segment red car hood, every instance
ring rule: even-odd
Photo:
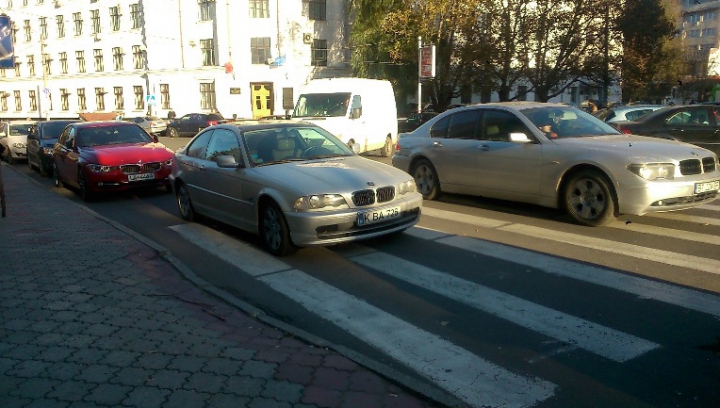
[[[164,145],[160,143],[149,143],[145,144],[133,144],[111,145],[88,147],[82,148],[80,154],[85,160],[92,163],[113,166],[124,164],[144,163],[155,162],[164,162],[173,158],[173,151],[169,149]]]

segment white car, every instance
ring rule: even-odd
[[[14,164],[21,160],[27,160],[27,137],[30,132],[30,128],[36,123],[31,121],[22,121],[18,122],[4,122],[0,123],[0,142],[5,148],[5,155],[3,158],[10,164]]]
[[[426,199],[433,199],[443,192],[468,194],[528,203],[565,210],[578,224],[598,226],[611,222],[618,214],[642,215],[647,213],[679,210],[711,202],[717,198],[720,187],[720,173],[717,156],[712,152],[697,146],[671,140],[623,134],[590,114],[566,105],[531,102],[512,102],[470,106],[445,112],[400,138],[397,151],[392,160],[393,165],[413,175],[419,190]]]

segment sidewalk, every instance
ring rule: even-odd
[[[8,206],[8,217],[0,220],[0,407],[95,407],[99,406],[276,408],[293,407],[391,407],[406,408],[440,406],[331,349],[303,341],[286,330],[279,330],[247,314],[229,299],[221,300],[215,288],[208,287],[159,246],[52,192],[2,162]]]

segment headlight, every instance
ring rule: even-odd
[[[116,166],[107,166],[95,164],[88,164],[87,167],[88,170],[95,173],[106,173],[114,170],[120,168]]]
[[[658,179],[665,179],[670,180],[674,179],[675,169],[675,165],[670,163],[654,163],[652,164],[634,164],[627,166],[628,170],[645,179],[651,181]]]
[[[411,179],[400,184],[400,185],[398,190],[400,195],[402,195],[408,193],[415,192],[416,190],[416,184],[414,179]]]
[[[302,210],[319,209],[329,207],[347,207],[347,203],[342,195],[336,194],[325,194],[321,195],[314,195],[301,197],[296,200],[293,207],[297,210]]]
[[[18,142],[17,143],[13,143],[13,147],[18,148],[26,148],[26,144]]]

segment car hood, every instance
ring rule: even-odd
[[[83,158],[94,163],[112,166],[117,165],[142,162],[142,163],[167,161],[173,158],[173,152],[164,145],[160,143],[147,143],[145,144],[130,144],[103,146],[87,147],[82,148],[80,153]]]
[[[606,135],[602,136],[559,139],[552,140],[557,145],[580,148],[585,148],[591,151],[603,151],[621,156],[630,157],[647,161],[655,161],[682,160],[687,158],[708,156],[713,153],[694,145],[671,140],[650,137],[631,135]]]
[[[290,185],[295,188],[298,193],[310,194],[319,193],[337,193],[384,186],[395,185],[411,179],[410,175],[389,165],[358,156],[343,157],[312,161],[283,163],[258,167],[256,169],[261,175],[279,184]]]

